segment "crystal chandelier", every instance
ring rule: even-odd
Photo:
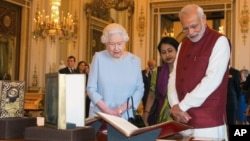
[[[78,28],[77,27],[77,23],[76,14],[74,17],[69,13],[68,13],[65,18],[63,11],[62,11],[60,15],[59,8],[61,4],[61,0],[50,0],[51,12],[50,17],[49,15],[45,15],[45,10],[40,11],[38,8],[35,14],[34,21],[35,28],[33,32],[33,38],[36,39],[40,38],[44,39],[48,36],[54,43],[57,38],[60,40],[66,39],[67,40],[72,40],[75,42],[77,35]]]

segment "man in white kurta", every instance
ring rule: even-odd
[[[206,26],[206,17],[202,10],[203,9],[196,5],[188,5],[183,8],[179,14],[183,29],[183,31],[187,36],[180,45],[173,71],[170,75],[168,90],[168,96],[171,107],[171,112],[175,120],[188,124],[194,127],[194,129],[186,131],[186,133],[190,133],[196,137],[201,137],[218,138],[227,140],[226,119],[226,93],[228,74],[228,67],[230,55],[230,44],[227,38]]]

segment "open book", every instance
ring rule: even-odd
[[[85,119],[85,125],[89,125],[95,122],[100,120],[102,118],[98,117],[89,117]]]
[[[156,129],[160,128],[162,129],[158,138],[159,138],[171,135],[187,129],[191,129],[192,127],[185,124],[180,123],[175,121],[168,121],[154,125],[141,128],[139,128],[132,124],[126,120],[122,118],[104,113],[100,112],[97,112],[98,117],[99,116],[105,121],[120,132],[127,137],[130,137],[143,133]]]

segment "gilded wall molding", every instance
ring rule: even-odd
[[[93,16],[100,19],[110,22],[114,22],[114,18],[113,20],[110,14],[110,9],[112,8],[116,10],[117,11],[121,11],[128,10],[128,15],[132,15],[134,11],[134,0],[96,0],[91,3],[87,3],[86,6],[86,13],[87,17]]]
[[[2,5],[1,7],[0,5],[0,13],[1,11],[0,20],[1,18],[0,27],[0,33],[4,34],[5,35],[15,36],[16,35],[18,31],[16,30],[18,30],[17,25],[18,16],[20,16],[20,9],[13,10],[11,9],[10,11],[9,7],[6,7],[6,5]]]
[[[157,2],[159,1],[154,2],[154,1],[150,3],[154,6],[157,7],[163,7],[167,6],[174,7],[181,6],[193,3],[195,3],[199,5],[202,5],[212,3],[218,3],[216,4],[220,3],[222,4],[227,3],[231,3],[235,0],[184,0],[180,1],[174,0],[176,1],[169,1],[165,2],[167,1]]]
[[[205,11],[208,10],[217,10],[232,9],[231,5],[232,1],[233,0],[220,0],[224,2],[223,3],[217,2],[219,1],[211,0],[204,0],[207,2],[201,1],[194,0],[192,1],[185,1],[165,2],[151,3],[151,5],[153,9],[154,14],[163,13],[174,12],[178,13],[184,5],[191,4],[189,3],[194,3],[200,5],[202,5],[202,7]],[[224,5],[227,4],[226,6]]]
[[[140,43],[140,47],[142,47],[143,40],[145,33],[145,17],[143,9],[143,7],[141,7],[141,8],[138,19],[139,23],[138,21],[138,34]]]
[[[250,22],[248,6],[246,0],[245,0],[243,6],[243,10],[242,8],[240,15],[241,13],[240,17],[239,22],[241,30],[243,40],[243,44],[245,45],[248,31],[249,27],[249,22]]]
[[[16,5],[17,5],[30,8],[31,4],[31,0],[3,0],[11,3],[12,3]]]

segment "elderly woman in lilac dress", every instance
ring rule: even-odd
[[[91,117],[96,116],[96,112],[100,111],[108,114],[118,116],[123,118],[128,119],[127,109],[129,113],[129,116],[133,117],[132,111],[131,104],[126,105],[128,98],[133,97],[134,107],[136,110],[142,98],[144,90],[144,86],[141,73],[141,63],[140,59],[136,56],[129,52],[125,51],[126,43],[129,39],[128,35],[125,29],[121,25],[116,23],[112,23],[105,27],[101,38],[101,42],[106,45],[106,50],[101,51],[96,53],[95,54],[91,63],[87,86],[87,92],[91,100],[89,115]]]

